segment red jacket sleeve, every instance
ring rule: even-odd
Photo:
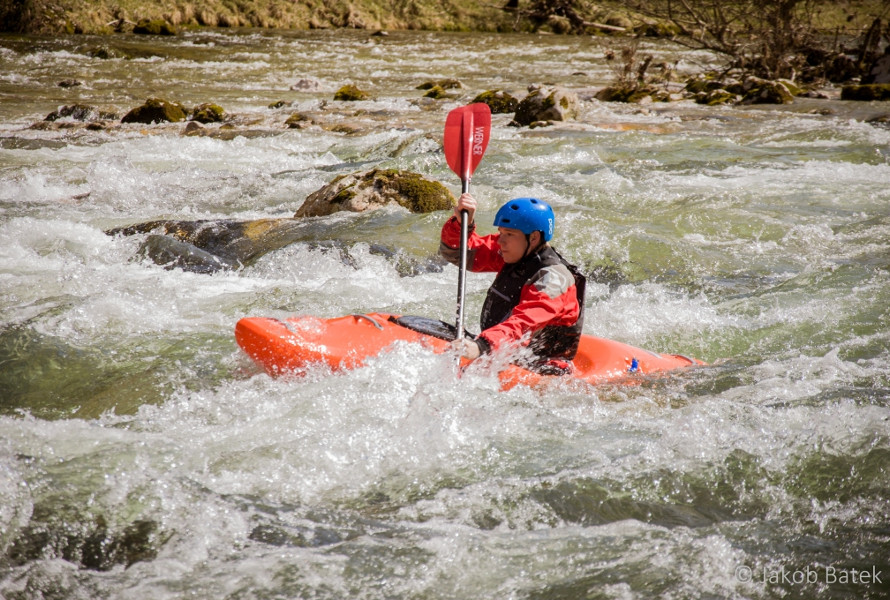
[[[485,236],[479,236],[475,231],[475,223],[469,227],[467,249],[467,268],[474,272],[498,272],[505,264],[499,252],[498,238],[500,234],[493,234]],[[444,224],[441,233],[440,254],[453,264],[457,264],[459,260],[460,234],[461,230],[460,221],[456,216],[452,216]]]
[[[570,326],[576,323],[580,314],[576,288],[573,277],[564,265],[554,265],[540,270],[522,289],[519,302],[504,321],[481,332],[480,336],[488,342],[492,350],[497,350],[507,344],[515,344],[525,341],[523,337],[547,326]]]

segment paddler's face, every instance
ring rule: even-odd
[[[537,246],[540,241],[540,232],[533,232],[527,239],[525,234],[520,230],[510,228],[498,227],[499,235],[498,241],[500,253],[505,262],[509,264],[516,263],[526,256],[529,249]]]

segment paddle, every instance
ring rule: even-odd
[[[453,109],[447,116],[444,133],[444,148],[447,161],[450,167],[462,180],[462,193],[469,192],[470,179],[486,150],[490,136],[491,114],[489,106],[482,102]],[[468,214],[466,210],[461,210],[461,229],[456,327],[457,331],[456,339],[462,339],[464,335],[464,310],[468,228]]]

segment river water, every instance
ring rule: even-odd
[[[890,106],[801,99],[788,107],[700,107],[690,101],[644,106],[599,103],[591,94],[613,76],[600,44],[589,38],[419,33],[204,31],[167,38],[0,38],[0,596],[6,598],[890,598],[890,129],[865,122]],[[659,351],[697,356],[711,365],[625,386],[498,391],[494,376],[478,370],[456,379],[451,359],[403,345],[349,374],[310,370],[302,379],[271,379],[251,364],[234,343],[233,327],[239,317],[384,311],[453,320],[458,271],[434,260],[443,213],[416,216],[399,209],[312,219],[309,239],[271,252],[241,268],[209,274],[166,269],[139,252],[145,235],[110,237],[106,229],[156,219],[252,219],[291,216],[307,195],[337,176],[373,166],[407,168],[460,190],[440,151],[446,112],[487,89],[502,88],[519,97],[534,82],[561,83],[579,92],[582,112],[576,121],[538,129],[508,127],[511,115],[495,115],[489,149],[473,179],[481,230],[510,196],[537,195],[552,203],[559,217],[554,246],[591,273],[584,331]],[[216,101],[230,114],[229,129],[208,125],[203,136],[183,136],[184,124],[86,126],[69,118],[32,129],[56,108],[80,102],[120,116],[153,95],[191,105]],[[713,56],[649,45],[640,49],[686,73],[714,63]],[[424,100],[417,84],[454,77],[464,85],[451,99]],[[469,328],[473,331],[490,276],[468,277]],[[333,92],[347,82],[371,91],[373,99],[356,103],[332,102]],[[294,110],[313,114],[321,124],[290,130],[283,123]],[[97,58],[102,46],[132,58]]]

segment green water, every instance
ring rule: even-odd
[[[8,599],[69,598],[890,598],[890,467],[890,130],[865,120],[890,111],[890,104],[798,99],[790,106],[705,108],[688,101],[646,106],[601,104],[591,98],[612,77],[597,40],[585,38],[402,33],[208,31],[171,38],[0,38],[0,595]],[[294,239],[237,270],[203,274],[163,268],[140,251],[146,235],[109,237],[105,229],[156,220],[289,218],[309,194],[339,175],[374,166],[411,169],[460,191],[439,147],[446,113],[486,89],[503,88],[521,97],[529,84],[544,81],[570,86],[582,101],[578,120],[536,130],[509,127],[510,115],[495,115],[490,146],[472,181],[483,231],[500,203],[514,196],[537,195],[554,205],[558,220],[554,246],[590,273],[584,331],[655,350],[699,357],[711,365],[627,386],[498,391],[495,377],[479,372],[456,379],[450,361],[411,346],[398,347],[361,369],[338,375],[314,369],[301,379],[270,379],[251,364],[234,343],[233,326],[242,316],[338,315],[376,311],[453,318],[457,271],[435,259],[443,213],[412,215],[399,209],[316,219],[294,230]],[[192,105],[210,100],[226,108],[229,130],[210,124],[203,136],[182,136],[184,124],[120,125],[117,119],[93,129],[69,120],[32,128],[57,107],[79,102],[122,115],[152,95]],[[649,44],[643,49],[689,73],[715,58]],[[464,83],[450,100],[425,100],[416,85],[450,76]],[[468,313],[472,330],[491,276],[473,275],[468,279]],[[339,104],[331,97],[346,82],[371,90],[371,101]],[[297,130],[283,124],[296,110],[312,114],[320,125]],[[97,58],[101,46],[128,58]],[[56,83],[73,77],[83,85],[64,89]]]

